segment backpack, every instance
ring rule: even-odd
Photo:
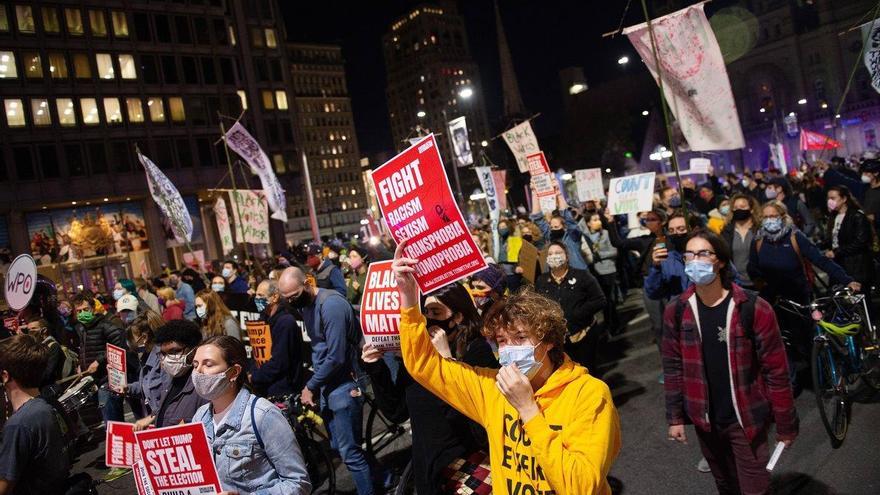
[[[352,308],[352,316],[353,324],[349,326],[346,339],[349,349],[349,356],[356,381],[364,375],[359,365],[359,359],[364,342],[364,340],[359,318]],[[340,294],[333,289],[323,289],[318,291],[315,302],[318,319],[318,328],[323,328],[322,311],[322,305],[328,298],[335,297],[340,297],[351,307],[350,303]]]
[[[67,378],[75,373],[79,362],[79,355],[66,346],[62,345],[53,338],[47,338],[47,346],[51,347],[54,345],[59,345],[61,349],[63,359],[60,365],[61,367],[61,378]]]
[[[753,327],[756,301],[758,296],[757,292],[746,289],[741,289],[747,294],[747,300],[740,305],[740,322],[747,337],[752,340],[754,336]],[[680,328],[682,315],[684,310],[684,304],[680,297],[676,297],[675,320],[676,328]]]
[[[804,260],[797,240],[796,231],[792,230],[790,239],[793,249],[802,267],[810,289],[814,287],[816,275],[811,263]],[[760,255],[760,251],[763,244],[763,238],[760,238],[755,241],[756,250],[756,254]]]

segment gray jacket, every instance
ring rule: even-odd
[[[585,234],[589,244],[593,252],[593,266],[597,274],[602,275],[607,275],[616,273],[616,260],[618,252],[616,248],[611,244],[608,231],[603,229],[596,234],[589,233]]]
[[[183,422],[189,422],[197,410],[208,401],[196,394],[194,388],[191,378],[191,370],[183,375],[179,380],[186,380],[180,392],[172,396],[168,393],[171,392],[172,382],[165,388],[161,392],[161,397],[157,407],[152,408],[156,411],[157,416],[155,423],[157,427],[173,426]],[[162,415],[157,415],[160,410]]]

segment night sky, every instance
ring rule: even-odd
[[[499,0],[501,13],[524,103],[530,112],[543,114],[533,124],[539,137],[556,135],[561,122],[562,95],[558,73],[560,69],[571,66],[583,66],[588,83],[594,85],[625,75],[629,71],[646,71],[626,38],[602,39],[601,34],[618,28],[627,0],[553,1]],[[310,2],[305,9],[302,2],[280,2],[287,25],[287,34],[290,41],[333,43],[342,45],[360,148],[363,154],[393,150],[385,94],[385,73],[381,38],[395,18],[422,2],[399,0],[349,2],[333,0]],[[480,68],[486,108],[492,132],[502,131],[502,95],[492,0],[457,1],[459,12],[464,16],[472,55]],[[625,21],[624,26],[644,22],[639,0],[633,0]],[[618,66],[617,59],[626,54],[632,60],[627,67]]]

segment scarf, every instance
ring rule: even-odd
[[[757,230],[756,235],[756,239],[764,239],[770,242],[775,243],[783,239],[790,237],[794,227],[790,219],[787,216],[780,231],[774,234],[768,232],[762,227]]]

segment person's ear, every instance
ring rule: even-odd
[[[242,367],[238,364],[234,364],[230,369],[235,371],[232,376],[228,376],[229,380],[234,383],[238,378],[242,372]]]

